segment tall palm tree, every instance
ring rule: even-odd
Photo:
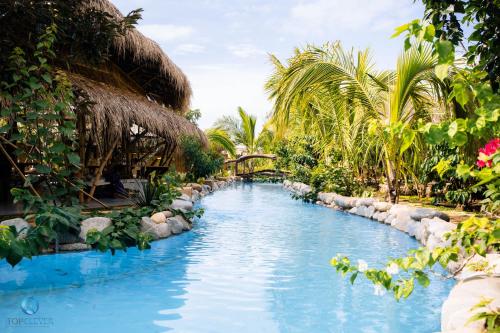
[[[257,120],[256,117],[246,112],[240,107],[238,107],[238,113],[239,117],[224,116],[215,122],[214,127],[215,128],[226,131],[236,145],[240,144],[245,146],[248,154],[253,154],[259,150],[261,142],[256,134],[256,124]]]
[[[379,72],[374,69],[368,51],[346,52],[338,42],[326,44],[321,48],[310,46],[301,51],[297,50],[286,66],[273,57],[271,61],[275,64],[275,73],[266,84],[266,88],[274,102],[273,120],[280,129],[277,133],[283,133],[285,128],[305,126],[324,141],[326,146],[339,152],[345,165],[361,172],[366,165],[382,164],[392,202],[398,201],[399,193],[399,182],[403,172],[408,171],[404,161],[406,155],[414,157],[420,143],[416,129],[419,120],[428,120],[440,110],[436,100],[444,91],[442,82],[434,75],[434,68],[437,62],[430,47],[426,45],[412,48],[404,53],[398,60],[396,70]]]
[[[236,148],[234,143],[231,139],[229,135],[225,130],[218,128],[211,128],[204,131],[212,148],[216,150],[224,150],[232,157],[236,157]]]

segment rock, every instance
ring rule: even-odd
[[[330,205],[334,200],[337,195],[338,194],[325,192],[321,192],[319,193],[318,194],[318,199],[325,203],[325,204]]]
[[[345,210],[348,209],[355,207],[356,205],[357,198],[348,197],[340,196],[336,196],[334,199],[335,204]]]
[[[177,200],[173,200],[172,204],[170,206],[171,209],[176,209],[180,210],[185,209],[183,210],[189,211],[193,210],[193,203],[190,201],[188,201],[176,199]]]
[[[27,234],[29,228],[31,227],[28,222],[21,218],[16,218],[7,220],[1,222],[0,225],[9,226],[14,226],[18,234],[18,237],[21,239],[25,238]]]
[[[202,190],[204,193],[208,193],[212,191],[211,186],[205,184],[203,185],[202,186]]]
[[[83,243],[69,243],[67,244],[63,244],[59,246],[59,250],[62,251],[79,251],[90,250],[91,248],[91,246],[87,244]]]
[[[396,218],[396,216],[389,213],[390,212],[384,212],[387,214],[387,218],[382,221],[386,224],[392,225],[393,220],[397,219]]]
[[[184,230],[184,226],[182,222],[176,217],[172,217],[167,219],[167,223],[166,223],[169,227],[169,228],[173,235],[174,234],[180,234]]]
[[[375,199],[371,198],[360,198],[356,201],[356,205],[357,207],[364,206],[372,206],[375,201]]]
[[[168,218],[174,216],[172,212],[167,210],[165,211],[160,212],[166,217],[164,218]]]
[[[417,208],[410,211],[410,216],[412,219],[420,221],[424,218],[428,218],[431,219],[435,217],[437,217],[448,222],[450,219],[448,215],[446,213],[438,211],[433,209],[427,208]]]
[[[158,224],[153,221],[148,217],[143,217],[141,220],[141,228],[140,228],[142,232],[150,234],[154,240],[155,240],[168,237],[171,233],[170,226],[168,223],[160,223]]]
[[[92,229],[94,229],[98,231],[101,231],[108,227],[112,225],[112,222],[110,218],[104,217],[92,217],[86,219],[81,222],[81,228],[79,236],[81,239],[86,240],[86,236],[88,232]]]
[[[440,239],[444,242],[444,235],[449,232],[456,229],[457,226],[453,223],[447,222],[437,217],[435,217],[431,219],[426,221],[428,224],[428,229],[429,233]]]
[[[387,219],[388,213],[386,212],[379,212],[377,218],[377,219],[379,222],[383,222]]]
[[[192,196],[192,191],[193,191],[192,187],[182,187],[181,192],[181,193],[187,195],[185,196],[189,197],[189,201],[190,200]]]
[[[462,281],[455,285],[443,304],[441,314],[441,330],[445,332],[457,330],[469,329],[462,332],[483,332],[484,321],[477,321],[466,324],[469,319],[476,313],[483,311],[485,309],[481,309],[470,310],[473,306],[480,302],[483,297],[494,299],[490,306],[494,308],[500,307],[500,279],[493,277],[476,278],[478,277]]]
[[[358,215],[358,208],[356,207],[351,208],[348,212],[349,212],[349,213]]]
[[[427,225],[421,221],[422,222],[416,223],[416,227],[417,226],[414,232],[414,237],[424,245],[426,244],[429,234],[427,229]]]
[[[469,278],[493,274],[497,276],[500,275],[500,254],[494,253],[490,253],[483,257],[477,254],[476,254],[470,259],[468,263],[458,275],[456,278],[459,280],[469,279]],[[470,265],[475,263],[477,264],[486,265],[482,271],[478,271],[474,270]]]
[[[381,212],[376,211],[375,212],[372,217],[372,219],[377,220],[378,222],[378,217],[380,213]]]
[[[192,196],[191,198],[193,202],[196,201],[198,201],[201,197],[200,192],[196,190],[193,190],[192,192]]]
[[[406,217],[398,218],[393,219],[390,225],[397,229],[404,232],[408,232],[408,229],[411,225],[413,228],[412,224],[416,223],[414,220],[407,216]]]
[[[192,229],[192,224],[188,221],[181,215],[176,215],[175,218],[182,223],[184,232]]]
[[[166,223],[166,220],[167,218],[164,213],[161,212],[153,214],[151,217],[150,217],[153,222],[158,224],[161,223]]]
[[[364,213],[363,216],[367,218],[372,218],[375,211],[375,208],[372,206],[367,206],[369,207],[365,207]]]
[[[387,202],[374,202],[373,205],[376,210],[380,212],[385,212],[389,210],[392,206],[392,204]]]
[[[192,189],[197,191],[200,192],[203,190],[202,185],[197,183],[189,183],[185,186],[191,187]]]
[[[182,192],[181,196],[178,197],[177,200],[189,201],[190,202],[192,201],[191,198],[192,197],[187,195],[183,193]]]

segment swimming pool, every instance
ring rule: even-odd
[[[330,258],[340,252],[356,259],[364,259],[371,265],[384,262],[388,257],[401,255],[418,245],[416,240],[386,225],[323,207],[293,200],[279,185],[263,184],[238,184],[205,197],[200,204],[205,210],[205,214],[192,231],[153,243],[151,250],[141,252],[134,249],[113,256],[92,251],[43,256],[24,261],[13,269],[3,261],[0,265],[0,332],[183,332],[394,332],[434,332],[439,330],[441,305],[452,286],[452,281],[433,280],[428,289],[418,287],[410,299],[398,303],[390,295],[373,296],[373,285],[359,278],[354,288],[347,279],[341,278],[329,264]],[[23,301],[30,300],[38,304],[38,311],[31,315],[24,314],[21,307]]]

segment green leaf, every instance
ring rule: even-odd
[[[36,168],[37,172],[44,174],[49,174],[51,172],[51,168],[49,166],[37,164],[35,168]]]
[[[400,154],[401,154],[409,148],[412,144],[415,138],[415,131],[414,131],[410,129],[406,129],[403,131],[402,140],[402,144],[400,148]]]
[[[394,38],[398,36],[409,29],[410,23],[407,23],[395,28],[395,31],[391,37],[392,38]]]
[[[433,41],[435,34],[435,29],[434,25],[430,24],[425,28],[425,30],[424,37],[423,37],[426,41],[431,42]]]
[[[359,272],[356,272],[352,274],[350,278],[350,283],[353,284],[354,284],[355,279],[356,280],[358,273]]]
[[[67,154],[68,161],[72,164],[76,166],[79,166],[80,162],[80,158],[78,154],[74,153],[71,153]]]
[[[435,73],[437,77],[441,80],[445,80],[443,79],[446,78],[448,74],[448,70],[449,66],[448,64],[440,64],[435,67]]]
[[[438,54],[438,62],[440,65],[444,64],[451,65],[453,62],[455,58],[454,52],[454,48],[453,44],[449,41],[443,40],[445,41],[440,41],[436,43],[435,48]]]

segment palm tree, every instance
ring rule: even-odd
[[[219,151],[224,150],[232,157],[236,157],[236,148],[234,143],[231,139],[229,135],[225,130],[218,128],[211,128],[204,131],[212,148]]]
[[[428,120],[441,109],[436,100],[442,95],[443,83],[434,74],[434,68],[437,62],[429,46],[423,45],[409,49],[398,60],[396,70],[379,72],[374,69],[368,51],[345,51],[338,42],[326,44],[321,48],[310,46],[303,50],[297,50],[286,66],[272,56],[271,60],[275,65],[275,73],[266,84],[266,88],[274,102],[273,120],[279,129],[277,133],[285,133],[284,128],[304,130],[304,126],[321,139],[326,148],[334,149],[341,154],[343,163],[361,174],[366,166],[382,164],[392,202],[398,201],[399,185],[402,174],[409,171],[408,164],[404,164],[405,158],[418,156],[419,142],[417,128],[419,120]]]
[[[244,145],[248,154],[252,154],[258,151],[260,147],[260,143],[259,138],[256,134],[256,124],[257,120],[256,117],[246,112],[240,107],[238,107],[238,113],[239,117],[224,116],[215,122],[214,127],[220,130],[223,130],[228,133],[232,140],[237,145]]]

